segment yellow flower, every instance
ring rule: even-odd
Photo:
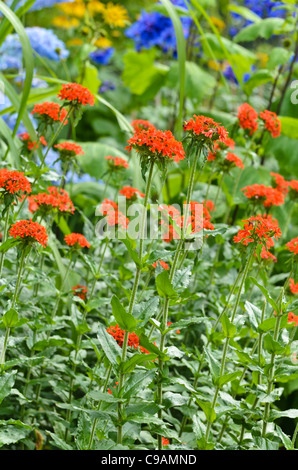
[[[260,65],[263,67],[266,67],[267,61],[268,63],[269,58],[268,54],[261,52],[257,52],[256,55],[259,61],[260,61]]]
[[[111,46],[112,44],[111,40],[105,37],[99,37],[94,44],[96,47],[101,48],[107,48]]]
[[[80,38],[73,38],[69,40],[66,43],[67,46],[79,46],[83,45],[83,40]]]
[[[222,31],[225,27],[225,25],[224,20],[223,22],[220,18],[214,17],[210,17],[210,19],[215,27],[220,31]]]
[[[75,0],[74,2],[68,3],[62,3],[58,5],[59,8],[62,12],[71,17],[82,18],[84,17],[86,9],[85,5],[82,0]]]
[[[103,14],[103,13],[105,10],[105,6],[102,2],[95,0],[91,0],[87,5],[88,10],[91,15],[98,14]]]
[[[221,64],[218,62],[214,60],[209,60],[208,63],[208,67],[216,71],[218,71],[223,68],[222,64]]]
[[[55,17],[54,17],[52,22],[53,26],[60,28],[65,28],[67,29],[78,26],[79,24],[79,23],[78,19],[74,18],[72,18],[68,19],[67,17],[60,15]]]
[[[102,14],[103,14],[103,18],[106,24],[113,27],[125,27],[129,20],[128,14],[126,9],[122,6],[118,4],[114,4],[110,2],[106,5],[106,7]]]

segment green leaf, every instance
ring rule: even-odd
[[[285,350],[285,348],[278,343],[278,342],[274,340],[270,333],[267,333],[264,337],[264,348],[271,354],[283,354],[283,353]]]
[[[281,428],[277,425],[275,426],[275,430],[277,434],[281,440],[286,450],[291,450],[293,449],[293,445],[291,440],[289,436],[284,433]]]
[[[225,313],[221,318],[221,323],[225,337],[229,338],[233,338],[235,335],[237,331],[235,325],[233,325]]]
[[[124,374],[128,374],[132,372],[135,368],[136,366],[144,363],[145,362],[154,360],[158,356],[155,354],[147,354],[143,353],[145,354],[135,354],[128,360],[123,363],[121,363],[121,369]]]
[[[5,397],[9,395],[13,386],[14,386],[15,380],[16,371],[13,371],[9,373],[5,373],[0,376],[0,403],[2,402]]]
[[[15,309],[11,308],[5,313],[2,319],[3,323],[6,328],[12,328],[17,324],[19,319],[18,317],[18,313]]]
[[[120,359],[122,355],[122,350],[115,340],[106,330],[103,326],[100,326],[98,332],[97,337],[103,351],[107,357],[111,364],[119,366],[118,365],[118,358],[120,361]]]
[[[141,267],[141,262],[139,258],[138,253],[133,247],[133,241],[131,240],[127,237],[128,238],[121,238],[122,243],[123,242],[127,249],[132,259],[136,265],[137,267]]]
[[[31,426],[25,424],[18,420],[6,420],[8,421],[0,420],[0,447],[1,447],[15,443],[28,436],[31,431]]]
[[[214,381],[216,381],[220,375],[220,363],[213,355],[209,349],[205,348],[204,348],[207,361],[208,361],[209,366],[213,380]]]
[[[284,116],[280,116],[279,118],[281,122],[281,133],[284,135],[293,139],[298,139],[298,119],[292,117]]]
[[[97,67],[93,65],[92,65],[88,60],[84,69],[84,78],[82,84],[83,86],[88,88],[92,94],[96,94],[98,91],[99,87],[101,83],[100,79],[98,77],[98,71]]]
[[[149,371],[139,371],[129,377],[126,381],[123,389],[123,393],[119,392],[123,398],[128,398],[135,397],[140,390],[144,390],[149,386],[153,379],[155,374],[154,369]]]
[[[265,18],[258,22],[248,26],[242,29],[233,39],[237,42],[244,42],[253,41],[258,38],[269,39],[274,34],[280,34],[285,31],[284,27],[285,20],[281,18]]]
[[[249,278],[261,291],[270,304],[273,308],[275,312],[279,312],[279,308],[275,301],[273,299],[268,291],[265,287],[258,283],[256,279],[255,278],[250,276]]]
[[[232,373],[226,374],[215,380],[215,384],[220,387],[221,387],[227,383],[231,382],[241,375],[241,371],[237,371]]]
[[[276,419],[284,417],[292,419],[294,419],[298,418],[298,410],[296,409],[289,409],[287,410],[271,410],[269,420],[272,421]]]
[[[254,72],[243,86],[245,91],[249,96],[255,88],[269,82],[273,82],[274,80],[274,75],[272,71],[262,69],[255,72]]]
[[[167,270],[164,270],[156,276],[155,283],[156,281],[156,286],[158,293],[160,297],[174,298],[178,296],[178,295],[171,282],[169,278],[169,274]]]
[[[202,409],[205,415],[208,422],[213,423],[216,419],[216,414],[211,402],[206,402],[200,399],[196,398],[196,400],[198,404]]]
[[[137,325],[137,321],[132,315],[127,312],[116,295],[113,295],[112,299],[111,300],[112,312],[114,317],[121,329],[124,329],[125,331],[134,332],[134,329],[135,331]]]

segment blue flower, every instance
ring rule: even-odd
[[[169,52],[176,53],[176,39],[174,27],[171,18],[168,17],[158,12],[147,12],[142,10],[139,19],[128,28],[125,32],[126,36],[134,40],[136,50],[147,49],[157,46],[164,52]],[[182,16],[181,19],[184,35],[187,39],[189,35],[190,26],[192,22],[191,18]],[[186,8],[186,6],[183,0],[170,0],[174,5]]]
[[[100,48],[90,54],[89,56],[91,60],[98,64],[105,65],[107,65],[109,63],[112,56],[114,52],[114,48],[110,47],[111,48]]]
[[[105,93],[105,92],[114,90],[116,87],[116,86],[113,82],[106,80],[104,81],[103,81],[99,88],[99,93]]]
[[[241,2],[241,6],[244,6],[257,15],[262,18],[275,17],[284,17],[286,10],[282,8],[275,9],[278,7],[285,5],[281,2],[268,0],[245,0],[240,2],[236,2],[236,4]],[[241,16],[236,13],[232,13],[232,16],[234,19],[239,21],[239,25],[235,24],[230,28],[230,35],[232,36],[236,35],[239,30],[240,29],[252,23],[248,20],[244,20]]]
[[[31,45],[34,51],[42,57],[55,61],[67,58],[70,52],[66,48],[64,42],[60,40],[52,30],[39,27],[27,27],[25,30],[28,36]],[[0,70],[15,69],[22,69],[22,60],[23,56],[21,43],[17,34],[12,34],[7,36],[0,48]]]
[[[12,130],[14,129],[17,120],[18,114],[15,112],[11,113],[6,113],[2,115],[1,116],[1,117],[9,128]],[[0,111],[2,111],[12,106],[12,104],[8,97],[0,90]],[[25,127],[22,122],[21,122],[17,130],[17,134],[22,133],[28,131]],[[29,117],[34,126],[36,127],[36,122],[35,122],[33,117],[29,113]]]

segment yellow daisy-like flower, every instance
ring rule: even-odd
[[[68,47],[71,46],[82,46],[84,43],[82,39],[80,38],[73,38],[71,39],[66,42],[66,44]]]
[[[105,23],[112,27],[119,27],[121,28],[126,26],[129,21],[129,19],[127,11],[123,6],[118,4],[114,4],[110,2],[110,3],[107,4],[105,9],[102,14],[103,14],[103,18]]]
[[[103,11],[104,13],[106,7],[105,6],[102,2],[95,0],[91,0],[87,5],[88,10],[91,15],[93,16],[96,14],[103,14]]]
[[[77,18],[67,18],[66,16],[60,15],[55,17],[54,17],[52,22],[53,26],[60,28],[71,29],[69,28],[75,27],[79,25],[79,22]]]
[[[65,14],[71,17],[82,18],[84,17],[86,9],[84,2],[81,0],[75,0],[74,2],[68,3],[62,3],[58,5],[59,9]]]
[[[95,42],[94,45],[99,48],[107,48],[111,47],[112,43],[111,40],[103,36],[103,37],[98,38]]]

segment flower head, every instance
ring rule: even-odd
[[[123,188],[118,193],[126,197],[126,199],[134,199],[138,196],[142,198],[146,197],[145,196],[145,194],[140,191],[136,188],[134,188],[130,186],[123,186]]]
[[[276,220],[269,215],[257,215],[243,221],[243,229],[238,230],[238,235],[234,236],[234,243],[239,243],[245,246],[249,245],[251,243],[262,244],[266,251],[268,249],[274,246],[274,239],[277,239],[281,237],[281,231]],[[266,254],[264,250],[263,254],[263,258],[266,258]]]
[[[270,133],[273,138],[279,137],[281,133],[281,122],[278,117],[276,113],[268,110],[264,110],[266,111],[260,112],[260,117],[264,122],[265,127]]]
[[[298,294],[298,282],[296,285],[294,280],[292,277],[289,281],[289,286],[290,290],[292,293],[293,294]]]
[[[171,160],[178,162],[185,158],[185,153],[181,142],[178,142],[173,135],[171,131],[165,131],[157,130],[154,128],[149,128],[136,132],[128,141],[129,145],[125,148],[129,151],[134,149],[141,154],[142,159],[159,162],[164,166],[165,162],[169,162]]]
[[[294,323],[294,326],[298,326],[298,315],[295,315],[293,312],[289,312],[288,315],[288,323]]]
[[[116,326],[111,326],[107,328],[107,332],[115,339],[120,347],[122,347],[124,339],[125,331],[121,329],[118,325],[114,325]],[[139,340],[138,336],[134,333],[129,333],[128,340],[128,346],[137,349],[139,346]]]
[[[39,193],[35,195],[29,196],[29,209],[32,213],[38,210],[45,214],[57,209],[59,211],[65,213],[74,213],[75,209],[73,204],[68,194],[64,189],[53,186],[48,187],[48,192]]]
[[[201,143],[209,146],[209,148],[213,148],[215,142],[220,143],[225,143],[228,137],[228,131],[220,124],[216,122],[211,118],[207,117],[203,115],[194,115],[193,118],[188,121],[185,121],[183,127],[184,131],[188,133],[191,138]]]
[[[279,190],[281,192],[285,195],[288,193],[289,189],[288,190],[289,184],[289,182],[285,180],[285,178],[281,175],[277,173],[271,172],[270,174],[272,178],[272,186]],[[297,188],[298,190],[298,185]]]
[[[80,105],[84,106],[88,104],[93,107],[95,100],[89,89],[77,83],[69,83],[67,84],[63,84],[61,90],[59,91],[58,96],[61,100],[65,100],[67,103],[75,106]]]
[[[108,225],[112,227],[113,226],[119,226],[123,228],[123,229],[127,229],[129,221],[129,220],[118,208],[118,204],[113,201],[111,201],[107,199],[106,199],[101,203],[100,210],[102,214],[102,215],[106,216],[106,220]]]
[[[244,169],[244,165],[241,159],[236,155],[234,153],[228,152],[225,158],[225,163],[229,165],[231,167],[235,166],[240,168],[243,169]]]
[[[152,129],[152,130],[156,129],[155,127],[150,121],[141,119],[134,119],[131,124],[135,132],[140,132],[141,130],[145,130]]]
[[[48,236],[45,227],[36,222],[34,222],[30,219],[31,220],[21,220],[12,225],[9,231],[9,235],[16,239],[19,239],[27,243],[31,243],[36,241],[40,244],[45,247],[47,244]]]
[[[30,114],[37,114],[39,119],[46,124],[52,125],[56,122],[63,122],[64,120],[64,125],[66,125],[68,121],[66,119],[67,115],[67,111],[63,108],[57,103],[51,102],[44,102],[40,104],[36,104]]]
[[[108,160],[108,163],[111,169],[116,170],[118,169],[129,168],[129,164],[128,163],[124,158],[111,156],[106,156],[105,159]]]
[[[240,127],[246,130],[248,130],[250,135],[257,131],[258,127],[258,114],[256,110],[250,105],[247,103],[243,103],[238,109],[238,118]]]
[[[87,287],[83,285],[75,285],[77,286],[73,286],[72,288],[74,295],[79,297],[83,300],[86,300],[86,295],[88,291]]]
[[[85,247],[89,248],[91,246],[90,244],[82,234],[76,233],[70,233],[72,234],[65,235],[64,239],[67,245],[71,247],[79,248],[80,247],[84,248]]]
[[[291,242],[286,243],[286,249],[287,249],[295,255],[297,255],[298,253],[298,237],[295,238],[290,241]]]
[[[169,265],[165,262],[163,260],[159,260],[155,262],[155,264],[154,262],[152,266],[155,268],[156,268],[158,264],[164,268],[164,269],[169,270]]]
[[[274,188],[270,186],[266,186],[262,184],[252,184],[254,185],[247,186],[242,189],[246,197],[254,202],[262,204],[264,207],[268,208],[272,206],[281,206],[284,202],[284,193],[277,188]]]
[[[84,155],[84,151],[83,151],[81,146],[72,142],[71,142],[66,141],[59,144],[54,145],[54,147],[58,149],[60,156],[63,160],[67,159],[71,159],[77,156],[78,155]]]
[[[31,194],[31,185],[29,181],[22,172],[16,171],[12,171],[5,169],[0,169],[0,190],[5,194],[10,194],[14,195],[19,196],[24,193]]]
[[[32,141],[31,137],[30,137],[29,133],[25,132],[18,135],[18,136],[22,141],[26,147],[29,151],[35,150],[39,147],[39,143],[45,146],[48,144],[42,135],[39,139],[39,142],[35,141]]]

